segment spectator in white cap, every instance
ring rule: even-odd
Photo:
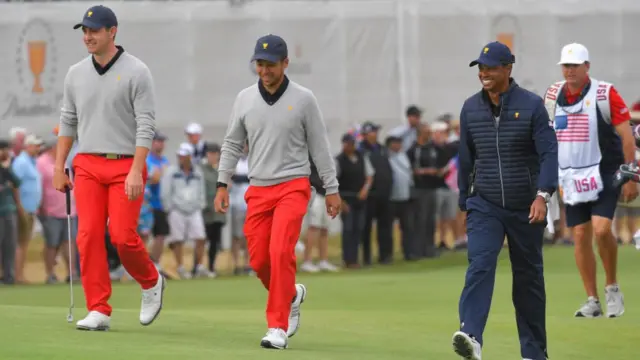
[[[25,283],[24,268],[27,253],[28,245],[32,236],[35,215],[40,207],[43,193],[41,175],[38,170],[36,164],[36,158],[40,151],[40,147],[44,143],[42,139],[34,135],[27,135],[24,142],[24,149],[14,160],[11,166],[14,173],[21,183],[19,189],[22,206],[18,214],[18,246],[16,254],[16,269],[15,278],[17,283]]]
[[[441,171],[438,179],[435,197],[436,207],[435,211],[439,230],[440,242],[439,249],[446,249],[446,236],[448,231],[452,233],[454,240],[459,238],[457,223],[456,223],[458,207],[458,195],[453,189],[449,188],[444,180],[445,173],[444,172],[449,162],[457,154],[457,148],[448,143],[450,126],[445,122],[441,121],[436,121],[430,125],[432,135],[432,139],[436,155],[435,162],[435,167]]]
[[[230,203],[230,226],[232,240],[231,247],[232,262],[235,268],[234,275],[249,274],[254,273],[249,264],[249,253],[247,247],[247,242],[244,230],[244,226],[246,221],[247,205],[245,198],[246,193],[250,185],[248,155],[249,150],[246,142],[243,153],[239,159],[231,179],[233,185],[229,187]],[[243,267],[239,267],[241,253],[244,253]]]
[[[187,125],[185,132],[187,136],[188,141],[192,148],[192,157],[194,164],[200,164],[206,155],[206,144],[202,138],[203,129],[201,125],[194,122]]]
[[[175,257],[178,266],[177,271],[180,278],[185,279],[191,278],[191,273],[183,267],[183,245],[186,240],[195,240],[196,244],[196,267],[201,264],[204,253],[206,237],[202,212],[206,205],[205,179],[200,169],[193,164],[192,157],[192,145],[187,143],[182,143],[177,151],[178,164],[170,166],[165,172],[162,179],[160,188],[162,205],[168,215],[168,221],[170,229],[170,238],[166,240]]]
[[[9,131],[10,150],[10,154],[9,158],[2,165],[7,168],[15,158],[23,150],[25,138],[27,134],[27,129],[20,127],[12,127]]]

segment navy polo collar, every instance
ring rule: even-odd
[[[276,92],[272,94],[267,91],[260,79],[258,83],[258,88],[261,95],[264,101],[270,106],[274,104],[279,100],[286,90],[289,84],[289,78],[285,75],[283,80]]]

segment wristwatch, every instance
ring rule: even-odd
[[[227,184],[221,182],[217,182],[216,184],[216,188],[227,188]]]
[[[539,196],[543,198],[546,204],[547,203],[550,201],[550,197],[551,197],[550,193],[543,191],[538,191],[536,194],[536,196]]]

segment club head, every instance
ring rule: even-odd
[[[613,185],[615,188],[619,187],[623,185],[630,180],[630,177],[626,176],[619,170],[615,173],[613,180]]]
[[[636,164],[630,163],[632,164],[625,164],[621,165],[619,169],[615,174],[613,179],[613,183],[614,187],[619,187],[630,181],[636,182],[636,183],[640,182],[640,168]]]
[[[67,318],[67,322],[70,323],[74,322],[73,321],[73,316],[72,314],[68,314]]]

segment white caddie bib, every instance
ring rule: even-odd
[[[610,119],[609,92],[611,85],[591,78],[590,89],[581,101],[571,106],[557,106],[557,96],[565,82],[556,83],[549,88],[545,96],[545,104],[557,136],[558,145],[559,185],[562,189],[563,200],[566,204],[573,205],[597,200],[599,195],[603,188],[603,183],[599,168],[602,157],[600,150],[598,135],[598,107],[606,121]],[[606,106],[600,105],[606,102]]]

